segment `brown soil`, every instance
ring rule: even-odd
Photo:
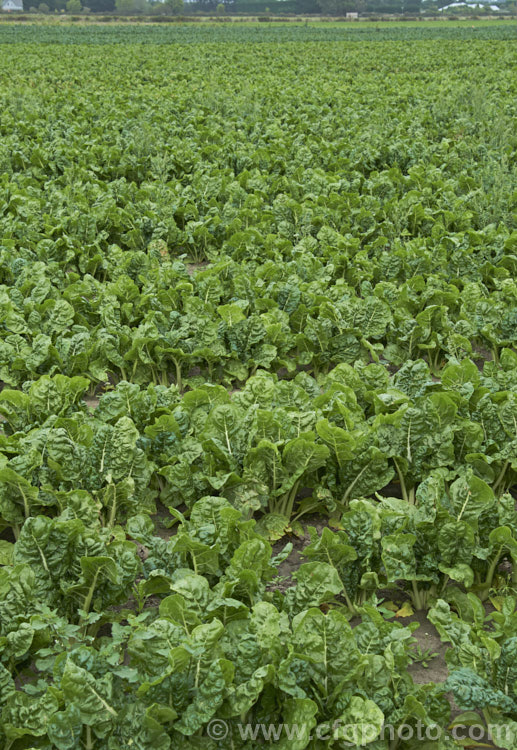
[[[84,401],[88,408],[95,409],[96,409],[99,404],[99,398],[95,396],[90,396],[92,397],[85,396]]]
[[[199,271],[204,270],[208,267],[209,263],[208,261],[203,261],[198,263],[190,263],[186,265],[187,273],[191,276],[195,275]]]
[[[277,541],[273,546],[273,555],[279,554],[287,543],[291,543],[293,547],[287,558],[278,566],[278,578],[275,578],[269,587],[270,590],[277,590],[284,591],[295,585],[295,581],[291,575],[303,564],[310,561],[309,558],[304,557],[302,553],[304,549],[310,542],[310,536],[307,530],[309,526],[315,527],[320,535],[323,528],[329,525],[328,519],[315,515],[306,515],[303,525],[305,533],[302,537],[290,534]]]
[[[178,530],[178,523],[176,523],[171,527],[166,526],[173,520],[173,518],[168,510],[163,504],[158,501],[157,504],[157,512],[152,517],[155,522],[154,534],[159,537],[167,541],[172,537],[176,535]],[[181,513],[184,509],[179,509]]]

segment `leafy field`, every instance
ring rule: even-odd
[[[504,21],[471,21],[407,23],[402,26],[391,23],[309,23],[305,21],[286,23],[212,23],[208,22],[193,24],[184,23],[164,24],[157,27],[149,24],[103,25],[93,23],[86,17],[81,25],[64,25],[51,17],[43,18],[43,23],[14,24],[5,22],[0,25],[0,43],[91,44],[140,44],[153,45],[176,44],[239,43],[333,42],[367,42],[445,40],[479,40],[488,41],[517,40],[517,24],[511,19]]]
[[[0,535],[0,745],[7,750],[238,749],[274,746],[286,750],[362,747],[378,750],[444,750],[476,744],[445,733],[451,722],[493,730],[500,748],[517,747],[517,106],[515,26],[364,29],[310,27],[0,27],[0,42],[10,43],[0,73]],[[417,621],[445,644],[444,680],[422,667],[434,655],[422,652]],[[267,741],[241,736],[243,725],[303,725],[301,736]],[[419,726],[444,730],[421,741],[398,731]],[[213,737],[213,720],[225,722],[227,735]],[[397,733],[382,737],[384,723]]]

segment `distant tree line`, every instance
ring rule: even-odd
[[[162,2],[154,0],[46,0],[39,5],[39,10],[43,12],[65,11],[76,12],[87,10],[96,13],[127,13],[183,15],[199,12],[206,12],[221,15],[235,13],[243,13],[257,15],[298,14],[317,14],[342,16],[349,12],[364,12],[384,14],[397,13],[420,13],[422,0],[195,0],[191,2],[180,0],[166,0]]]
[[[272,14],[280,13],[319,14],[334,16],[342,16],[349,12],[389,14],[394,13],[419,13],[421,8],[422,0],[269,0],[235,0],[235,11],[241,13],[263,13],[266,6]]]

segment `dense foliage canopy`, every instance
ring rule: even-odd
[[[0,27],[0,42],[11,42],[0,86],[0,478],[0,744],[10,750],[259,748],[237,732],[238,723],[305,723],[303,736],[275,743],[286,750],[350,747],[339,733],[325,743],[310,732],[321,723],[377,726],[370,750],[451,750],[458,745],[446,736],[426,744],[381,738],[381,726],[449,726],[449,690],[469,720],[509,726],[502,748],[517,744],[517,511],[517,157],[517,54],[510,26],[346,32],[338,28],[88,28]],[[387,599],[425,611],[449,646],[447,683],[414,683],[415,624],[394,618]],[[298,538],[307,536],[302,563],[287,583],[277,576]],[[230,734],[217,743],[206,734],[212,718],[226,721]]]

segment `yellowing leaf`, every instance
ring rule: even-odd
[[[398,618],[403,618],[412,616],[415,613],[409,601],[406,601],[398,611],[397,610],[395,616]]]

